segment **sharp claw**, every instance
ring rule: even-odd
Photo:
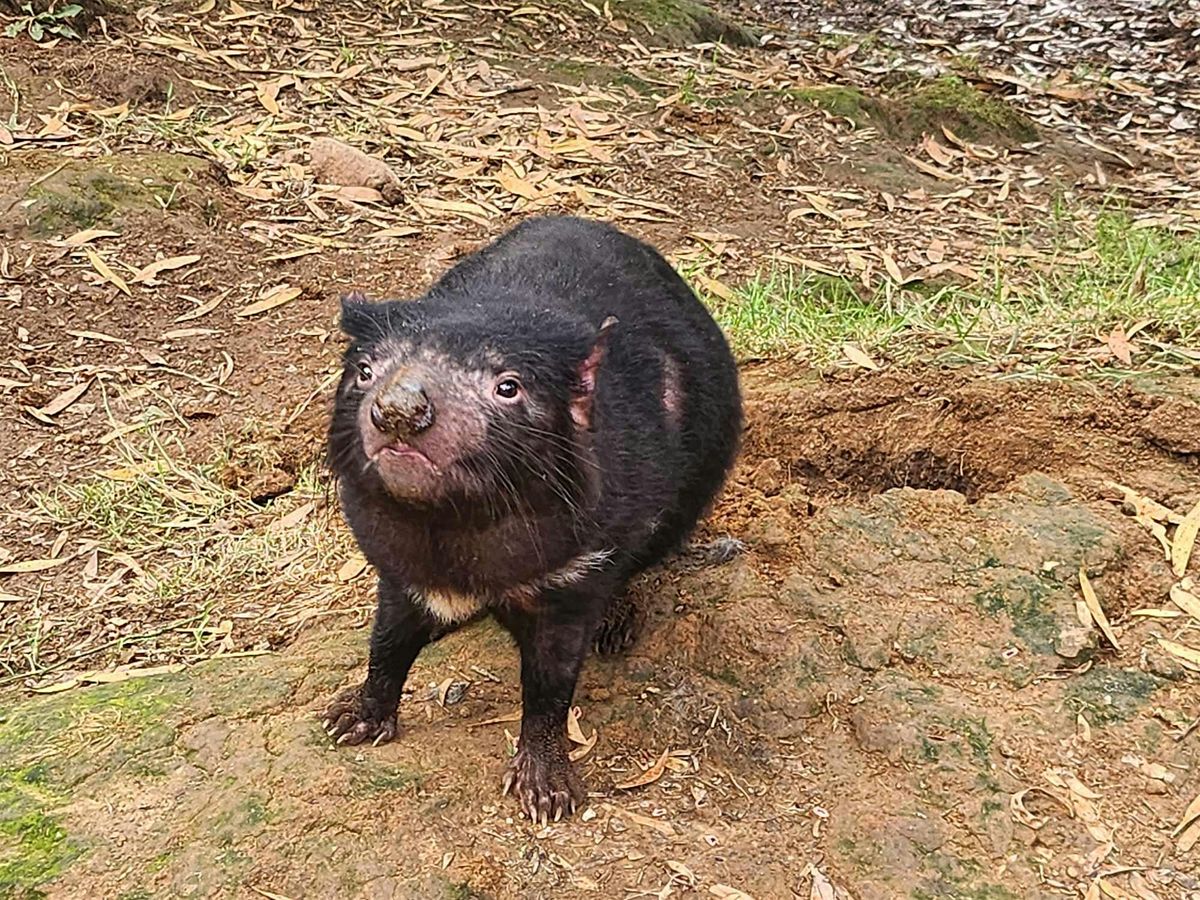
[[[543,827],[547,826],[548,822],[547,812],[543,809],[540,814],[540,823]]]
[[[339,745],[343,744],[349,741],[353,736],[353,731],[347,731],[338,738],[336,743]]]
[[[386,733],[381,731],[372,742],[372,746],[378,746],[385,738],[387,736]]]
[[[563,813],[563,807],[557,805],[553,821],[557,823],[562,819]]]
[[[502,792],[502,796],[507,796],[514,782],[514,777],[512,772],[507,772],[504,778]]]

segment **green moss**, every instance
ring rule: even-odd
[[[1011,620],[1013,634],[1024,642],[1034,652],[1049,654],[1054,652],[1053,641],[1059,631],[1059,624],[1047,607],[1047,600],[1054,589],[1033,575],[1021,575],[1006,583],[988,588],[974,595],[974,601],[981,610],[993,616],[1006,613]]]
[[[610,4],[613,14],[644,24],[658,39],[669,44],[688,44],[706,42],[717,42],[735,46],[753,46],[757,40],[752,30],[729,19],[708,5],[696,0],[615,0]]]
[[[1161,684],[1158,678],[1141,671],[1097,666],[1068,682],[1065,690],[1069,706],[1083,713],[1091,724],[1102,726],[1126,721],[1138,712]]]
[[[41,897],[40,887],[54,878],[82,851],[69,837],[56,818],[46,810],[58,800],[46,791],[31,789],[24,773],[8,771],[0,773],[0,899]]]
[[[895,99],[917,115],[910,117],[910,127],[920,126],[922,130],[933,131],[931,125],[944,122],[966,139],[976,139],[1004,137],[1014,140],[1025,141],[1036,139],[1037,133],[1032,122],[1006,102],[987,96],[957,76],[947,75],[932,81],[922,82],[903,90]]]
[[[25,210],[26,224],[30,237],[41,238],[109,224],[129,210],[166,210],[177,201],[180,186],[194,178],[200,165],[195,158],[179,154],[153,153],[142,156],[71,162],[59,169],[50,168],[51,174],[27,190],[25,198],[28,204]]]
[[[351,780],[352,793],[360,797],[402,791],[414,786],[418,791],[424,784],[425,774],[417,770],[401,766],[383,766],[355,773]]]
[[[991,763],[990,751],[993,741],[992,737],[983,718],[962,718],[953,723],[955,730],[962,735],[971,749],[973,757],[982,765],[990,767]]]
[[[1001,900],[1018,900],[1018,896],[1005,887],[981,880],[983,869],[975,860],[959,858],[945,853],[931,853],[926,858],[926,864],[934,873],[922,886],[914,889],[910,896],[915,900]]]
[[[792,97],[812,103],[831,115],[853,121],[856,125],[863,126],[886,116],[883,105],[877,100],[854,88],[840,85],[821,85],[789,91]]]

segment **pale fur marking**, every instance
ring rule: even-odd
[[[600,569],[613,554],[613,549],[586,552],[574,558],[558,569],[530,583],[515,586],[506,590],[503,597],[510,602],[525,603],[534,599],[540,589],[551,587],[565,587],[582,581],[590,572]],[[428,611],[448,625],[467,619],[489,605],[485,600],[476,596],[438,589],[427,589],[421,592],[422,599]]]
[[[427,609],[435,616],[444,622],[450,624],[464,620],[473,615],[483,608],[485,604],[480,598],[451,591],[437,590],[424,590],[421,595]]]
[[[569,561],[563,566],[539,580],[541,584],[548,586],[565,586],[577,583],[585,578],[590,572],[600,569],[613,554],[614,550],[599,550],[585,553]]]

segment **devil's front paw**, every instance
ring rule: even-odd
[[[545,825],[550,821],[557,821],[574,813],[586,796],[585,787],[567,756],[565,748],[557,747],[552,749],[533,747],[519,749],[509,766],[504,779],[504,795],[511,790],[520,804],[523,813],[531,820]]]
[[[335,698],[324,714],[324,723],[327,733],[336,740],[337,744],[359,744],[370,739],[374,745],[392,740],[397,734],[397,720],[395,703],[389,706],[376,700],[366,693],[364,686],[345,690]]]

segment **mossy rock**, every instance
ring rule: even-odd
[[[0,898],[22,898],[39,896],[38,887],[58,875],[82,850],[77,843],[71,840],[57,818],[48,811],[62,799],[45,785],[45,772],[41,766],[0,769]]]
[[[1032,141],[1038,137],[1033,122],[1005,101],[989,96],[956,76],[944,76],[932,81],[919,83],[903,89],[894,100],[908,110],[904,118],[910,128],[931,132],[945,125],[967,140],[989,140],[999,143]]]
[[[831,84],[795,89],[790,93],[794,98],[810,102],[831,115],[851,121],[860,126],[870,125],[886,120],[888,116],[885,104],[857,89],[852,87]]]
[[[946,76],[934,80],[906,83],[883,97],[874,97],[856,88],[840,85],[818,85],[792,91],[793,97],[811,102],[830,114],[854,122],[858,127],[872,126],[887,137],[906,142],[918,140],[922,134],[939,134],[944,125],[966,140],[1005,145],[1035,140],[1039,136],[1035,124],[1005,101],[990,97],[956,76]]]
[[[130,211],[168,211],[181,203],[181,185],[195,181],[198,175],[211,170],[210,162],[182,154],[153,153],[132,157],[110,157],[98,160],[76,160],[56,169],[57,162],[47,160],[47,175],[31,172],[27,185],[0,199],[0,209],[8,209],[0,217],[0,232],[19,237],[45,238],[91,228],[112,226]]]
[[[658,40],[668,45],[685,45],[708,42],[718,42],[733,46],[755,46],[758,40],[751,29],[733,21],[707,4],[693,0],[618,0],[610,4],[613,14],[642,24],[651,31]]]

